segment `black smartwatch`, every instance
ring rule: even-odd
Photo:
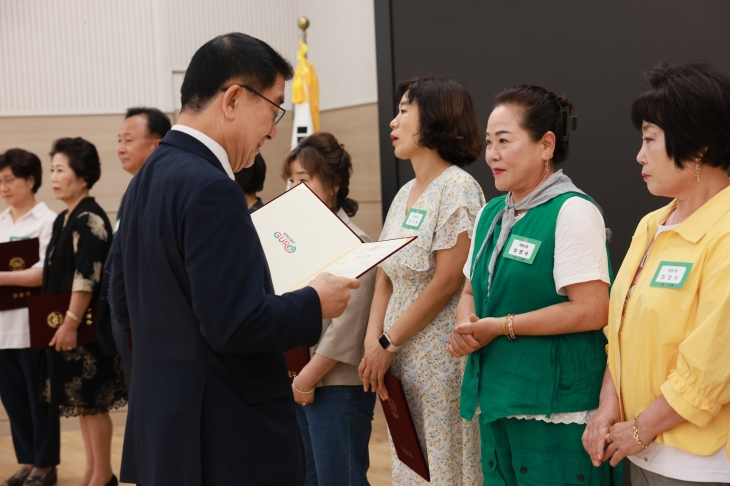
[[[379,339],[379,343],[384,350],[395,353],[399,350],[398,346],[394,345],[386,333],[384,332]]]

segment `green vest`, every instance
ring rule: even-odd
[[[546,414],[583,411],[597,408],[602,381],[606,366],[605,337],[601,330],[549,336],[520,336],[512,342],[502,335],[468,357],[461,393],[461,416],[466,419],[472,418],[479,403],[483,420],[489,422],[508,416],[522,414]],[[487,297],[488,265],[501,229],[501,221],[497,222],[492,236],[474,269],[471,281],[474,297],[476,313],[479,318],[492,317],[503,317],[510,313],[522,314],[567,301],[567,297],[556,294],[553,274],[556,224],[559,212],[564,202],[571,197],[579,196],[594,203],[590,198],[579,193],[566,193],[528,211],[513,227],[509,238],[496,262],[490,295]],[[505,195],[489,202],[478,221],[474,237],[474,261],[495,217],[505,207]],[[510,249],[510,236],[526,237],[541,242],[531,264],[504,257]],[[609,275],[613,278],[609,259]]]

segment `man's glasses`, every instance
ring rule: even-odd
[[[237,85],[262,98],[272,105],[276,107],[278,111],[273,120],[273,125],[276,125],[282,119],[286,112],[286,110],[281,107],[264,96],[249,86],[245,85]],[[222,93],[226,91],[231,87],[226,87],[221,89]]]

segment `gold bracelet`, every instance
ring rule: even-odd
[[[635,418],[633,422],[633,436],[637,444],[638,444],[643,448],[645,453],[644,460],[646,462],[648,462],[647,452],[648,446],[644,445],[641,441],[639,437],[638,428],[638,420],[641,414],[640,412]]]
[[[82,322],[81,321],[81,319],[72,312],[73,311],[67,310],[66,314],[69,318],[70,317],[78,323]]]
[[[513,322],[514,314],[509,314],[508,324],[509,334],[510,340],[515,340],[516,338],[515,334],[514,333]]]
[[[316,387],[314,388],[310,391],[303,391],[298,388],[295,383],[293,379],[292,382],[292,383],[296,391],[303,394],[310,394],[314,392],[316,388]]]
[[[509,315],[508,315],[504,317],[503,328],[503,332],[506,337],[511,340],[510,335],[508,329],[508,325]]]

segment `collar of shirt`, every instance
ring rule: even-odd
[[[32,216],[37,219],[41,218],[44,212],[48,211],[48,208],[45,202],[39,202],[29,211],[21,217],[18,221],[26,218],[27,217]],[[12,207],[7,207],[0,215],[0,219],[12,218],[11,211]]]
[[[339,218],[346,224],[349,226],[351,221],[349,217],[344,210],[345,209],[340,208],[336,213]]]
[[[234,174],[231,167],[228,155],[224,148],[214,140],[207,135],[195,129],[188,126],[176,124],[171,129],[183,132],[193,137],[202,143],[217,157],[226,173],[230,179],[235,180]]]
[[[721,191],[708,201],[674,229],[678,233],[685,239],[693,243],[697,243],[730,209],[730,186]],[[671,212],[676,208],[676,200],[674,200],[667,209]],[[662,214],[655,221],[661,222],[665,221],[669,214],[668,212],[661,221]]]

